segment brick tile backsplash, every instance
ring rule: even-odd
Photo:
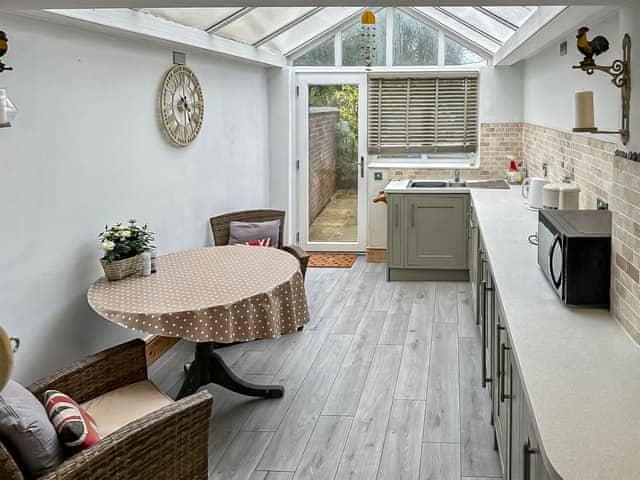
[[[524,123],[522,130],[523,142],[523,158],[531,176],[542,176],[542,163],[548,164],[550,178],[554,181],[560,181],[564,176],[573,174],[581,190],[580,208],[595,209],[598,197],[606,201],[613,213],[613,234],[612,289],[611,296],[612,312],[633,338],[640,344],[640,163],[620,158],[615,156],[616,145],[593,137],[565,132]]]

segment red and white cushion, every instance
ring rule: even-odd
[[[70,397],[67,395],[55,390],[49,390],[45,392],[45,409],[55,429],[62,444],[73,451],[81,451],[93,445],[100,440],[100,439],[94,419]]]
[[[268,237],[268,236],[258,240],[251,240],[247,242],[246,241],[246,245],[252,246],[269,247],[271,243],[271,237]]]

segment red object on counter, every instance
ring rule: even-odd
[[[512,160],[510,163],[510,165],[509,169],[512,171],[513,171],[517,170],[517,166],[515,161]]]

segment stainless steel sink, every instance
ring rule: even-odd
[[[426,180],[410,181],[408,188],[432,188],[436,189],[441,188],[459,188],[463,187],[489,189],[510,189],[510,186],[506,180],[502,179],[495,179],[491,180],[472,180],[466,181],[462,180],[456,181],[444,181]]]
[[[449,187],[449,183],[446,181],[411,181],[409,185],[410,188],[445,188]]]

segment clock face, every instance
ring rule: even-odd
[[[182,65],[175,65],[165,75],[161,85],[159,102],[161,119],[162,124],[171,142],[178,146],[185,146],[193,142],[199,133],[202,125],[204,112],[204,96],[198,79],[190,69]]]

